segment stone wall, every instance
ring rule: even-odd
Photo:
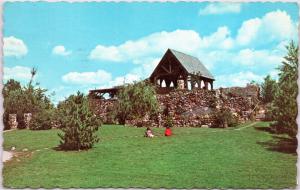
[[[249,119],[258,101],[259,92],[259,88],[253,85],[249,85],[243,88],[241,87],[226,88],[214,90],[208,90],[196,88],[192,90],[173,90],[168,93],[158,94],[156,96],[160,106],[160,113],[158,116],[150,118],[147,114],[142,118],[134,120],[126,121],[126,125],[142,126],[161,127],[165,126],[166,117],[172,117],[175,126],[179,127],[183,127],[187,126],[192,127],[213,126],[216,120],[216,110],[223,108],[228,108],[238,117],[241,122]],[[116,99],[90,99],[90,104],[95,113],[101,118],[104,123],[118,123],[112,119],[112,112],[115,108],[117,101]]]

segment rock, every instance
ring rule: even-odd
[[[11,151],[14,151],[16,149],[13,145],[13,147],[11,147]]]
[[[29,149],[25,148],[22,150],[23,152],[28,151],[28,150]]]
[[[201,125],[201,128],[209,128],[209,126],[207,125]]]

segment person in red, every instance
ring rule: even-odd
[[[166,127],[165,134],[165,136],[171,136],[172,134],[171,128],[170,127]]]

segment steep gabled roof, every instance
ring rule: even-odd
[[[178,51],[171,49],[169,49],[171,52],[178,60],[187,71],[187,72],[191,74],[200,75],[207,78],[215,80],[214,79],[214,77],[200,61],[198,58],[194,57]]]

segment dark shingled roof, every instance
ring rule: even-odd
[[[214,79],[214,77],[200,61],[198,58],[194,57],[178,51],[171,49],[169,49],[172,53],[178,60],[187,71],[191,74],[200,75],[207,78],[215,80]]]

